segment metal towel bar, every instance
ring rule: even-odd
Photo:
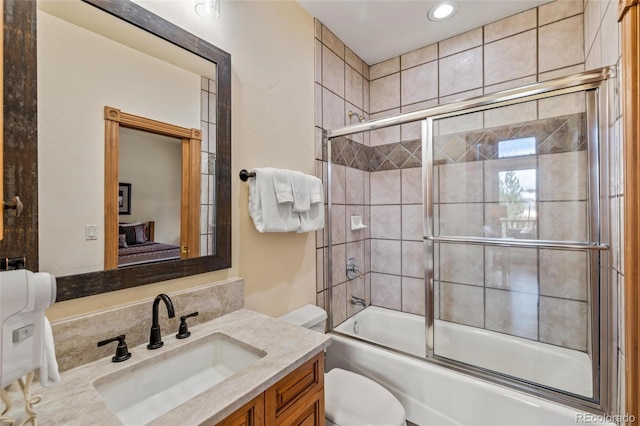
[[[554,241],[552,240],[533,240],[511,239],[488,238],[478,237],[432,236],[428,236],[423,239],[430,241],[441,243],[466,244],[475,245],[483,245],[507,247],[536,248],[558,249],[577,250],[608,250],[608,245],[599,243]]]

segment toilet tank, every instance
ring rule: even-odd
[[[309,304],[288,313],[278,318],[279,319],[294,325],[301,326],[325,334],[327,314],[323,309],[317,306]]]

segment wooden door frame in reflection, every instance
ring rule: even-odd
[[[202,137],[201,129],[187,128],[123,112],[117,108],[105,106],[104,110],[105,128],[105,179],[104,183],[105,205],[105,239],[104,270],[116,269],[118,265],[118,217],[119,212],[118,201],[120,128],[128,128],[174,138],[181,139],[182,148],[181,173],[181,220],[180,229],[181,259],[200,257],[199,236],[200,208],[199,204],[201,182],[200,175],[200,149]]]

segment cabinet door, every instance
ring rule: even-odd
[[[264,394],[260,394],[260,395],[230,415],[217,425],[221,426],[264,426],[265,422],[264,415]]]
[[[298,410],[300,406],[307,406],[306,402],[308,398],[313,398],[316,393],[324,388],[324,353],[321,352],[271,387],[265,392],[266,416],[267,424],[272,425],[277,425],[282,424],[283,419],[290,417],[291,413]]]
[[[319,390],[319,391],[309,395],[298,403],[295,408],[295,410],[290,410],[291,412],[289,416],[281,420],[280,424],[284,426],[325,426],[324,395],[324,388]]]

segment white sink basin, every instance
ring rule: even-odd
[[[140,425],[148,423],[173,409],[265,356],[265,352],[241,342],[221,333],[216,333],[203,340],[174,349],[167,357],[159,356],[160,360],[152,358],[142,365],[135,365],[99,379],[92,384],[106,402],[109,407],[125,425]]]

